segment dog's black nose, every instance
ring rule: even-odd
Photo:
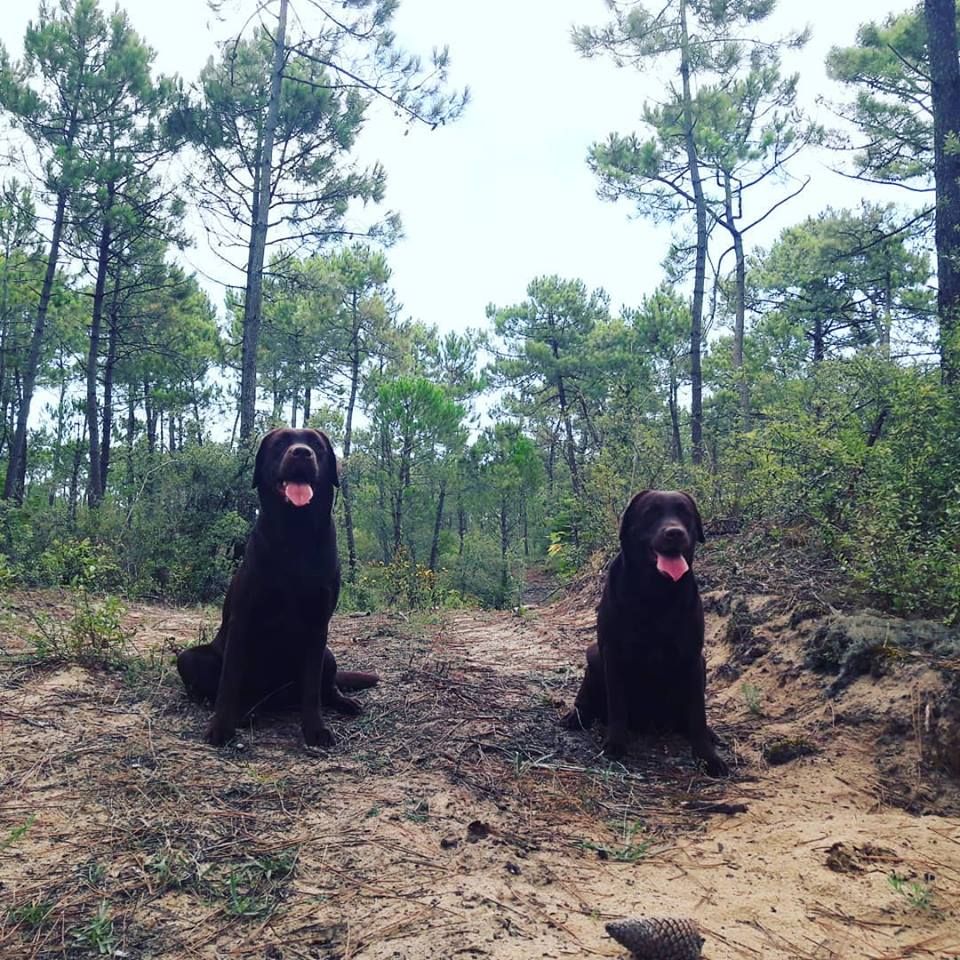
[[[680,547],[684,545],[687,539],[686,532],[683,527],[677,526],[671,526],[664,530],[662,536],[662,541],[665,546],[676,547]]]
[[[306,458],[312,456],[313,452],[309,446],[302,444],[298,444],[290,447],[290,454],[295,457],[302,458]]]

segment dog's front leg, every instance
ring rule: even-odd
[[[325,623],[311,639],[307,650],[302,678],[301,695],[301,723],[305,744],[310,747],[331,747],[335,741],[333,734],[324,724],[321,713],[321,694],[325,683],[324,670],[329,658],[325,657],[327,640],[327,627]],[[335,675],[330,682],[335,683]]]
[[[603,662],[597,644],[591,644],[586,651],[586,666],[583,679],[572,709],[560,721],[561,725],[568,730],[585,730],[590,728],[597,717],[604,715],[605,693],[604,686],[605,682]]]
[[[727,776],[729,772],[727,765],[718,754],[715,745],[719,739],[708,726],[705,708],[705,666],[702,658],[698,658],[696,665],[690,669],[683,694],[686,703],[685,718],[686,731],[694,756],[705,761],[707,771],[711,776],[720,777]]]
[[[246,617],[234,616],[222,627],[226,632],[222,669],[217,690],[214,713],[206,729],[205,739],[214,746],[224,746],[234,735],[238,718],[243,676],[245,675],[248,644]]]
[[[603,746],[604,755],[612,759],[618,759],[626,753],[628,734],[628,712],[627,669],[622,657],[618,655],[617,644],[607,643],[605,649],[601,647],[607,703],[607,731]]]

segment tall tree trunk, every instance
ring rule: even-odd
[[[352,449],[352,428],[354,411],[359,382],[360,361],[359,320],[357,292],[353,292],[353,314],[351,352],[350,392],[346,414],[342,463],[341,491],[343,499],[348,552],[348,569],[347,578],[349,582],[355,582],[357,561],[353,512],[353,492],[350,478],[349,465]]]
[[[27,461],[27,426],[39,368],[47,316],[55,279],[64,225],[68,194],[68,187],[62,183],[58,187],[49,254],[31,336],[26,368],[23,372],[22,392],[17,414],[17,422],[7,467],[7,471],[2,495],[3,499],[13,499],[19,503],[23,501]],[[72,98],[72,104],[66,133],[58,148],[63,154],[70,154],[79,129],[79,103],[81,90],[86,81],[86,71],[81,64]]]
[[[7,379],[7,343],[10,324],[9,301],[9,275],[11,255],[13,247],[13,230],[8,233],[3,254],[3,271],[0,280],[0,458],[3,454],[4,447],[9,441],[6,426],[6,415],[8,398]]]
[[[824,360],[825,356],[825,338],[823,318],[819,315],[815,317],[813,331],[813,362],[820,362]]]
[[[4,379],[0,381],[0,458],[3,458],[5,449],[12,443],[12,430],[9,425],[8,418],[8,408],[10,404],[6,374],[4,374]],[[10,410],[11,415],[14,411]]]
[[[678,384],[675,378],[671,378],[668,403],[671,420],[672,436],[672,445],[675,462],[682,466],[683,464],[683,451],[682,438],[680,429],[678,401]]]
[[[548,482],[548,493],[551,498],[554,494],[557,436],[557,429],[555,428],[551,434],[546,467]]]
[[[499,606],[502,607],[506,605],[508,599],[509,577],[509,568],[507,557],[509,546],[509,529],[506,496],[501,496],[499,515],[501,561],[501,576]]]
[[[113,421],[113,389],[118,347],[119,327],[118,311],[119,307],[120,271],[118,264],[111,297],[111,306],[108,314],[109,318],[108,350],[104,368],[104,390],[101,445],[100,450],[100,464],[101,494],[105,494],[107,486],[111,452]]]
[[[523,534],[524,548],[524,555],[525,559],[529,559],[530,553],[529,530],[527,496],[521,497],[521,517]]]
[[[447,484],[447,477],[442,477],[440,482],[439,493],[429,560],[429,570],[436,572],[439,552],[439,542],[442,523]]]
[[[733,247],[735,255],[735,314],[732,363],[740,402],[741,426],[742,430],[748,430],[750,417],[749,402],[749,391],[744,369],[745,310],[746,293],[745,288],[746,267],[742,234],[736,226],[731,180],[729,173],[724,171],[725,213],[724,225],[732,237]]]
[[[394,540],[393,547],[395,552],[402,546],[403,516],[403,505],[405,492],[410,487],[410,461],[413,450],[413,442],[411,437],[404,437],[401,455],[399,477],[399,483],[396,495],[394,499]]]
[[[82,418],[77,427],[77,438],[74,447],[74,454],[69,489],[69,504],[68,511],[71,524],[76,524],[79,501],[79,478],[82,461],[86,424],[86,420]]]
[[[19,410],[19,406],[22,401],[22,378],[19,366],[15,366],[13,371],[11,388],[12,398],[10,404],[10,417],[7,429],[12,437],[15,432],[16,424],[16,415]]]
[[[579,501],[581,497],[582,491],[576,455],[576,448],[563,376],[557,376],[557,383],[558,400],[560,408],[560,415],[565,431],[564,453],[571,476],[571,480],[575,497]],[[559,345],[557,339],[551,338],[550,343],[551,351],[555,361],[559,362]],[[549,321],[552,330],[554,326],[554,318],[550,316]]]
[[[89,467],[87,489],[88,506],[96,509],[102,498],[103,485],[101,479],[100,440],[100,428],[97,391],[98,385],[100,340],[111,239],[110,211],[115,184],[109,183],[107,189],[108,197],[104,211],[98,250],[97,270],[89,335],[86,378],[86,409],[89,450]]]
[[[582,488],[576,456],[576,448],[563,380],[561,376],[558,380],[558,394],[561,416],[565,432],[565,440],[564,449],[575,497],[579,501],[582,495]]]
[[[681,52],[681,67],[684,139],[694,198],[696,225],[696,244],[693,299],[691,309],[690,360],[691,390],[691,457],[694,464],[699,465],[703,458],[702,421],[702,371],[701,366],[702,324],[708,239],[707,228],[707,212],[695,139],[695,126],[690,79],[690,47],[687,17],[687,0],[680,0]]]
[[[378,494],[378,516],[382,519],[378,525],[380,537],[383,561],[385,563],[389,563],[391,555],[388,527],[386,522],[387,500],[387,479],[389,475],[389,444],[385,426],[381,424],[379,432],[380,457],[377,480]]]
[[[144,403],[148,453],[152,455],[156,452],[157,440],[157,435],[156,431],[157,425],[156,414],[154,408],[151,386],[148,381],[144,381]]]
[[[58,480],[59,476],[67,408],[66,401],[68,379],[61,356],[59,360],[59,364],[61,373],[57,412],[56,417],[56,427],[53,456],[52,460],[50,485],[48,493],[48,505],[52,507],[55,503]]]
[[[192,400],[191,402],[194,420],[194,426],[195,442],[198,447],[203,447],[203,425],[200,412],[199,402],[197,398],[197,391],[194,384]]]
[[[934,126],[934,172],[936,191],[935,243],[937,254],[938,293],[937,297],[940,329],[941,378],[949,386],[960,384],[960,154],[956,147],[960,131],[960,67],[956,26],[956,0],[924,0],[931,82]]]
[[[892,272],[888,269],[885,279],[885,296],[882,317],[880,321],[881,328],[879,332],[879,336],[882,354],[886,359],[890,358],[892,320],[892,300],[893,296],[892,285]]]
[[[136,403],[132,387],[128,388],[127,403],[126,448],[126,482],[128,493],[131,497],[135,480],[134,461],[134,449],[136,430]]]
[[[577,391],[577,402],[587,427],[590,438],[598,452],[603,446],[603,439],[590,414],[586,399],[581,391]]]
[[[7,466],[7,471],[3,491],[3,499],[13,499],[19,503],[23,501],[27,459],[27,425],[39,368],[48,311],[52,295],[64,225],[67,199],[67,188],[62,186],[58,193],[46,270],[39,300],[29,347],[26,368],[23,373],[22,394],[17,414],[17,422]],[[73,137],[70,135],[67,146],[71,146]]]
[[[262,281],[272,188],[272,164],[274,140],[278,122],[283,70],[286,53],[285,41],[288,0],[280,0],[277,30],[274,39],[274,54],[269,97],[257,172],[246,277],[242,342],[240,404],[240,437],[243,442],[251,437],[255,424],[257,354],[260,332],[262,300]]]
[[[303,422],[304,426],[308,426],[311,415],[311,389],[308,384],[304,389],[303,414]]]

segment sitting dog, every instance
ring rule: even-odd
[[[308,746],[329,747],[335,739],[320,717],[322,705],[352,716],[362,712],[357,702],[342,695],[339,688],[356,691],[378,683],[374,674],[338,672],[335,658],[327,646],[328,623],[339,599],[340,571],[332,509],[334,487],[339,485],[336,458],[328,437],[319,430],[278,428],[265,435],[256,454],[253,483],[259,494],[260,509],[240,565],[230,583],[223,606],[221,625],[212,644],[197,645],[178,654],[177,668],[190,695],[215,703],[214,714],[206,730],[206,740],[219,747],[233,738],[237,723],[255,708],[282,709],[299,705],[304,739]]]
[[[727,775],[727,766],[715,751],[716,738],[706,721],[705,704],[704,616],[693,569],[695,542],[704,540],[701,518],[693,498],[681,492],[647,490],[634,495],[622,516],[619,533],[620,550],[610,567],[598,610],[597,643],[588,647],[586,672],[573,709],[560,721],[569,729],[588,729],[597,719],[607,724],[604,753],[613,759],[624,755],[629,732],[679,732],[689,739],[695,756],[703,760],[711,776]]]

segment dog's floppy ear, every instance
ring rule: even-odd
[[[702,520],[696,503],[693,497],[689,494],[684,492],[683,495],[689,502],[693,510],[696,526],[697,541],[701,543],[705,543],[705,538]]]
[[[628,519],[631,512],[635,505],[650,491],[648,489],[635,493],[622,513],[619,530],[619,538],[622,551],[626,552],[626,538],[628,530]]]
[[[265,465],[266,455],[271,439],[277,432],[279,428],[275,428],[264,435],[259,444],[256,455],[252,483],[252,488],[257,488],[262,480],[262,476]]]
[[[314,433],[318,435],[325,450],[326,454],[329,459],[331,468],[331,480],[333,485],[337,487],[340,486],[338,461],[330,439],[324,432],[318,429],[312,428]]]

